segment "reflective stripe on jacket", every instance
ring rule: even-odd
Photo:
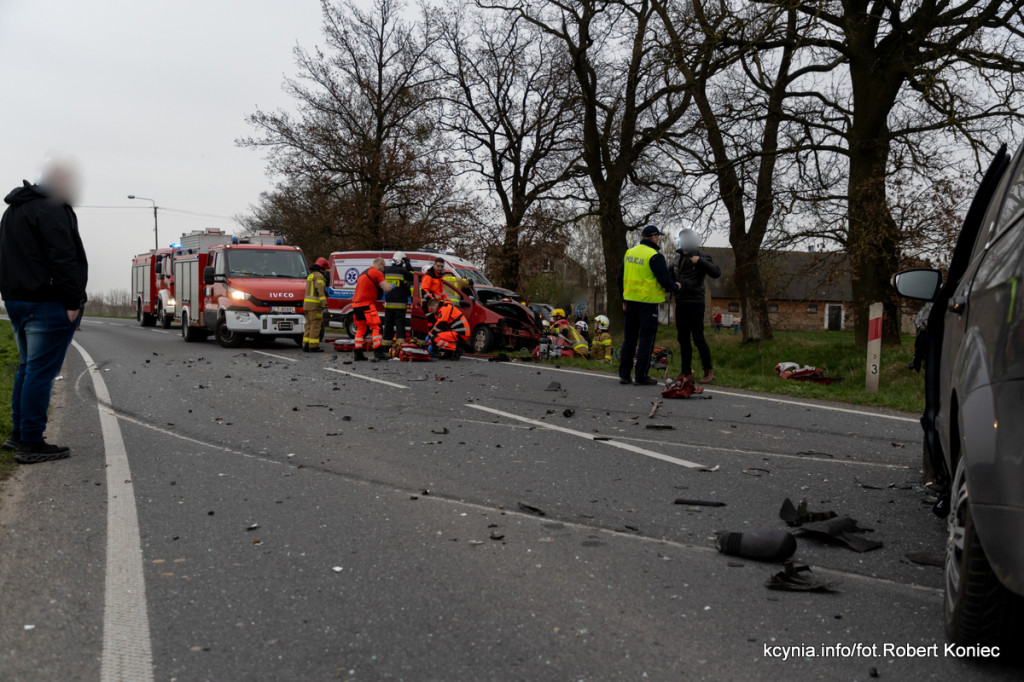
[[[307,277],[307,279],[304,302],[304,309],[308,310],[326,307],[326,281],[323,272],[317,271],[313,271]]]
[[[642,243],[628,250],[625,255],[623,270],[623,300],[648,303],[662,303],[665,299],[665,291],[651,269],[650,260],[660,252]]]

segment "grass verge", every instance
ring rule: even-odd
[[[14,377],[19,360],[16,344],[12,328],[9,321],[3,319],[0,323],[0,438],[5,438],[11,433],[11,400]],[[0,481],[10,476],[14,469],[18,466],[14,460],[14,452],[0,450]]]
[[[776,332],[773,341],[744,343],[729,330],[715,335],[710,329],[705,333],[711,352],[715,375],[713,386],[738,388],[802,398],[890,408],[915,413],[924,410],[924,374],[908,370],[906,366],[913,356],[913,336],[904,335],[902,346],[882,348],[878,394],[865,393],[866,352],[856,349],[853,332]],[[827,385],[780,379],[774,369],[776,364],[787,361],[823,368],[828,377],[839,377],[843,380]],[[671,350],[670,370],[673,377],[680,371],[679,347],[674,327],[660,326],[655,344]],[[617,361],[607,364],[576,358],[544,361],[545,364],[617,372]],[[703,375],[698,354],[694,348],[693,369],[696,379]],[[613,347],[621,343],[622,334],[614,335]]]

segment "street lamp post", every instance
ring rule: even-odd
[[[136,199],[149,201],[153,204],[154,226],[155,249],[159,249],[158,226],[157,222],[158,208],[154,199],[152,199],[134,195],[126,195],[129,200]]]

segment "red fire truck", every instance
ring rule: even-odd
[[[136,317],[142,326],[153,326],[159,321],[164,329],[169,327],[174,316],[174,303],[173,280],[170,266],[173,248],[162,248],[134,256],[132,264],[132,282],[131,289]]]
[[[298,247],[284,245],[281,238],[268,233],[261,233],[248,237],[232,237],[207,231],[182,236],[180,253],[175,253],[173,269],[182,323],[182,336],[187,342],[203,340],[212,333],[220,345],[227,348],[236,348],[248,337],[263,339],[290,337],[301,346],[304,329],[303,301],[308,270],[304,255]]]

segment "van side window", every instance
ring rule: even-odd
[[[223,252],[215,252],[214,257],[215,261],[214,262],[215,274],[220,275],[227,275],[227,260]]]
[[[995,240],[999,235],[1010,227],[1024,216],[1024,159],[1018,159],[1018,165],[1013,171],[1013,176],[1011,180],[999,213],[998,222],[995,227],[995,231],[982,240],[986,242]]]

